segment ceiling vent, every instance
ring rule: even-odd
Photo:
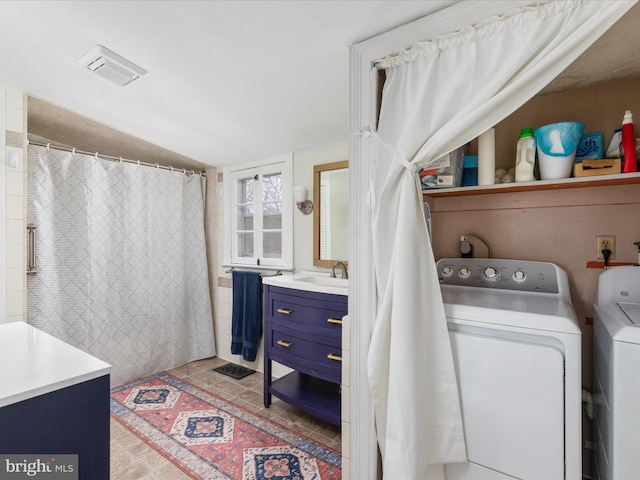
[[[80,64],[99,75],[119,85],[124,86],[139,78],[146,76],[148,72],[140,67],[102,46],[98,45],[82,56],[79,61]]]

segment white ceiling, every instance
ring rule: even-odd
[[[251,161],[282,153],[347,141],[349,99],[348,46],[455,3],[459,0],[399,1],[292,1],[0,1],[0,82],[28,93],[30,130],[39,129],[51,139],[51,128],[65,139],[56,123],[62,120],[68,135],[76,129],[74,148],[98,149],[80,144],[88,137],[80,131],[91,124],[95,131],[110,127],[126,134],[124,143],[139,139],[189,159],[215,166]],[[149,71],[149,75],[122,88],[80,66],[78,59],[99,43]],[[99,152],[144,160],[122,152]],[[41,111],[49,112],[44,117],[35,115]]]
[[[461,0],[426,0],[418,1],[372,0],[94,1],[4,1],[0,1],[0,82],[27,92],[29,133],[84,150],[150,162],[200,168],[252,161],[279,154],[347,141],[349,110],[349,46],[459,2]],[[640,50],[636,50],[640,9],[639,3],[545,90],[542,94],[640,74]],[[80,66],[77,60],[99,43],[149,71],[149,75],[122,88]]]

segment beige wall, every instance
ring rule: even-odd
[[[313,199],[313,166],[347,160],[349,153],[349,146],[348,142],[344,142],[323,147],[294,152],[293,175],[294,185],[303,185],[309,188],[309,199]],[[313,266],[313,214],[305,216],[295,208],[294,213],[294,266],[296,271],[307,270],[316,270],[327,271],[326,268],[318,268]]]
[[[18,168],[13,168],[4,163],[0,167],[5,169],[5,186],[4,190],[6,210],[5,230],[6,249],[4,253],[6,261],[6,293],[5,322],[26,320],[26,271],[25,254],[26,222],[26,160],[24,150],[26,134],[24,101],[22,92],[7,86],[0,84],[0,91],[5,93],[5,102],[6,144],[5,159],[12,150],[18,153],[20,160]]]

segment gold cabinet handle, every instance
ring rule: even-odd
[[[278,308],[277,311],[279,313],[287,315],[291,315],[293,312],[293,310]]]
[[[277,343],[279,345],[284,347],[289,348],[292,346],[292,342],[286,342],[282,340],[278,340]]]
[[[335,324],[339,324],[341,325],[343,323],[341,319],[329,318],[327,318],[327,322],[330,323]]]
[[[332,360],[341,361],[342,361],[342,357],[340,356],[335,355],[330,353],[330,354],[327,355],[327,358]]]

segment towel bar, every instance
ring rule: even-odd
[[[281,270],[277,270],[276,272],[272,274],[260,273],[261,276],[264,277],[278,276],[282,275],[282,271]],[[232,272],[237,269],[234,267],[229,268],[231,269],[225,270],[225,273],[232,273]]]

